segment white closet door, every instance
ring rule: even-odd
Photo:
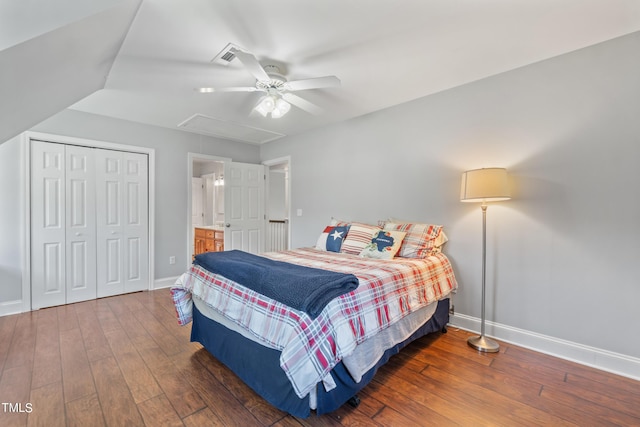
[[[32,310],[50,306],[66,304],[65,243],[65,146],[37,141],[32,141],[31,168],[32,172],[31,181],[31,254]]]
[[[124,293],[124,271],[122,263],[123,259],[124,235],[122,199],[122,153],[116,151],[96,150],[95,154],[96,168],[96,198],[97,240],[97,297],[104,297]]]
[[[148,193],[147,156],[142,154],[128,153],[100,149],[96,151],[97,241],[97,297],[109,296],[148,288],[148,267],[149,263],[148,244]]]
[[[123,260],[125,279],[124,288],[126,292],[131,292],[149,289],[149,259],[148,242],[149,238],[148,223],[148,155],[133,153],[123,153],[124,170],[123,181],[124,198],[123,202],[124,212],[124,232],[125,242]]]
[[[95,198],[95,172],[93,150],[86,147],[66,146],[65,168],[66,172],[66,189],[65,194],[66,204],[66,304],[96,298],[96,221]]]
[[[265,167],[261,165],[231,162],[233,163],[225,163],[224,184],[225,227],[224,240],[225,250],[237,249],[252,253],[258,253],[264,251],[264,230],[265,226],[264,209]]]

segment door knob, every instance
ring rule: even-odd
[[[229,228],[227,227],[230,227],[230,223],[226,223],[225,226],[225,227]]]
[[[81,233],[80,232],[76,232],[75,235],[76,236],[81,236]]]

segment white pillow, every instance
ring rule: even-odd
[[[401,245],[406,233],[401,231],[381,230],[373,235],[370,243],[360,252],[360,256],[369,258],[384,259],[393,259],[400,249]]]

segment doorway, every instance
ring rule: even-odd
[[[266,199],[267,199],[266,214],[267,223],[266,242],[266,251],[276,251],[289,250],[290,244],[290,157],[285,157],[264,162],[263,164],[268,167]]]
[[[252,253],[259,253],[265,251],[268,239],[266,206],[269,176],[267,164],[251,164],[235,162],[228,158],[188,153],[188,173],[189,181],[187,205],[188,209],[188,228],[187,232],[188,246],[187,268],[189,268],[196,250],[196,228],[203,232],[213,235],[212,247],[227,250],[237,249]],[[213,224],[207,220],[207,182],[216,189],[213,216]],[[202,213],[198,213],[199,201],[193,195],[194,181],[199,177],[204,194],[202,201]],[[269,163],[276,169],[283,169],[285,163],[288,177],[288,159]],[[288,235],[288,207],[285,219],[287,228],[286,248],[289,246]],[[218,234],[223,240],[220,247],[215,244]],[[286,190],[288,204],[288,184]],[[197,226],[200,221],[205,225]],[[206,249],[207,240],[203,244]],[[206,230],[209,226],[213,230]]]
[[[188,167],[189,165],[190,189],[188,196],[189,217],[187,234],[189,255],[186,260],[190,266],[194,255],[203,249],[197,248],[196,229],[212,231],[214,236],[211,244],[215,246],[215,229],[223,229],[225,220],[224,211],[224,179],[225,163],[232,161],[227,158],[189,153]]]
[[[216,226],[222,226],[224,222],[224,162],[220,161],[208,161],[197,159],[193,162],[192,183],[192,225],[209,227]]]

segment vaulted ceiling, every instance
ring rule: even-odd
[[[0,13],[0,141],[4,141],[66,108],[153,125],[254,143],[260,143],[376,111],[640,30],[640,2],[636,0],[332,0],[312,1],[290,0],[59,0],[1,0]],[[282,118],[263,117],[252,110],[262,95],[240,92],[202,94],[193,89],[200,87],[255,86],[255,79],[237,59],[224,66],[210,62],[229,42],[255,55],[262,65],[277,65],[290,81],[335,74],[341,81],[341,87],[295,92],[325,110],[317,116],[294,107]]]

